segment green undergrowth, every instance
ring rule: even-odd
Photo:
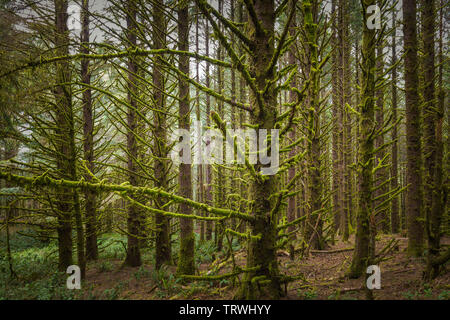
[[[36,233],[30,228],[19,232],[12,233],[10,237],[10,243],[14,275],[11,275],[6,254],[5,235],[0,233],[1,248],[0,253],[0,300],[28,299],[33,300],[66,300],[83,298],[88,299],[119,299],[122,293],[127,287],[126,283],[121,282],[111,288],[105,290],[100,295],[91,293],[92,287],[83,286],[82,290],[67,290],[66,283],[68,275],[64,272],[58,272],[58,248],[56,239],[43,241],[38,238]],[[134,272],[130,278],[134,278],[138,281],[148,279],[156,286],[155,298],[169,298],[179,293],[183,297],[187,298],[199,292],[205,292],[218,284],[210,282],[200,281],[182,285],[181,281],[166,267],[156,270],[154,268],[154,249],[151,245],[141,250],[143,265]],[[127,239],[125,235],[115,233],[101,234],[98,239],[99,255],[99,260],[90,264],[88,268],[95,267],[98,272],[105,273],[116,271],[122,263],[116,263],[125,260]],[[196,233],[196,245],[195,260],[197,265],[212,263],[218,256],[217,249],[213,241],[201,241]],[[173,236],[172,241],[172,254],[176,262],[179,245],[178,236]],[[240,243],[234,238],[233,243],[233,250],[240,250]],[[76,265],[76,247],[74,246],[73,258]],[[221,283],[221,287],[227,283]]]
[[[0,250],[0,300],[29,299],[45,300],[56,299],[72,299],[76,298],[76,292],[66,289],[66,283],[67,275],[62,272],[57,272],[57,255],[58,249],[55,241],[43,242],[36,239],[15,233],[11,237],[11,252],[14,275],[11,274],[6,254],[6,250]],[[4,241],[4,237],[2,237],[2,248],[5,248]],[[24,234],[29,232],[25,230]]]

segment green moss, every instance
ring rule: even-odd
[[[195,274],[195,257],[194,253],[195,249],[195,236],[193,232],[191,234],[187,235],[180,239],[180,244],[176,274],[179,276],[182,275],[191,275]]]

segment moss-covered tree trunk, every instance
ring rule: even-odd
[[[332,54],[332,102],[333,100],[332,110],[334,125],[333,124],[332,149],[332,153],[333,173],[332,177],[333,206],[334,234],[339,232],[341,225],[341,219],[343,215],[342,190],[341,157],[342,157],[341,148],[340,132],[342,131],[342,113],[340,107],[340,97],[339,66],[341,62],[341,50],[338,49],[340,42],[336,19],[334,17],[332,25],[333,30],[332,39],[332,44],[335,49]],[[336,8],[337,0],[332,0],[332,11],[335,12]]]
[[[203,164],[197,164],[197,190],[196,194],[198,203],[199,202],[205,203],[204,190],[204,175]],[[196,5],[195,43],[196,52],[200,52],[199,44],[200,30],[200,15],[198,5]],[[196,120],[201,122],[200,94],[200,91],[198,87],[196,89]],[[200,228],[200,242],[204,242],[205,238],[205,221],[197,221]],[[200,84],[200,64],[198,58],[196,61],[196,81]],[[201,210],[197,213],[200,215],[207,213]]]
[[[231,98],[232,103],[236,103],[237,98],[236,89],[236,71],[234,68],[230,70],[231,76],[230,74],[231,80],[231,88],[230,92]],[[237,182],[237,173],[234,171],[230,171],[230,180],[229,190],[233,193],[238,189]],[[238,128],[236,118],[236,108],[233,104],[231,107],[231,126],[234,130]],[[231,16],[230,18],[232,22],[236,22],[235,0],[230,0],[230,6]],[[237,48],[235,45],[236,39],[234,34],[230,32],[230,39],[234,49],[236,50]],[[232,219],[230,225],[231,228],[235,230],[236,228],[236,219]],[[238,207],[238,202],[239,200],[235,198],[230,204],[231,206]],[[232,237],[227,237],[226,241],[232,241]],[[227,254],[232,254],[229,250]],[[231,250],[230,248],[227,249]]]
[[[375,186],[374,198],[378,198],[374,202],[374,208],[383,203],[388,196],[389,188],[389,184],[387,184],[388,176],[387,168],[381,167],[376,170],[374,178]],[[378,130],[382,131],[384,123],[384,115],[385,111],[384,106],[385,102],[384,95],[384,87],[381,87],[376,90],[376,110],[375,117]],[[383,233],[387,233],[390,231],[389,224],[388,206],[384,206],[377,210],[376,219],[378,230]],[[383,39],[378,39],[377,52],[377,63],[376,61],[378,83],[381,83],[384,71],[383,46]],[[382,148],[385,143],[384,133],[379,133],[375,140],[375,148],[380,149],[376,155],[376,164],[380,163],[386,155],[385,148]]]
[[[56,63],[56,80],[57,84],[55,90],[56,126],[55,133],[57,157],[57,163],[58,175],[62,178],[71,179],[71,169],[70,165],[72,154],[70,139],[74,137],[73,127],[72,98],[71,86],[67,85],[71,80],[71,75],[68,61],[61,61]],[[73,204],[73,190],[66,188],[61,188],[59,192],[56,204],[58,219],[58,225],[57,229],[59,249],[59,271],[65,271],[68,266],[73,264],[72,255],[72,226]],[[67,12],[68,6],[68,2],[64,0],[55,0],[55,45],[57,54],[63,56],[68,54],[69,34],[67,23],[68,16]]]
[[[157,187],[167,191],[169,185],[168,181],[169,169],[167,158],[168,154],[168,150],[166,114],[166,107],[165,98],[163,93],[165,89],[164,76],[162,65],[162,61],[163,57],[159,55],[155,57],[155,62],[153,66],[153,82],[154,86],[153,99],[156,105],[154,110],[162,110],[162,112],[154,111],[154,130],[153,128],[154,141],[153,152],[155,156],[154,167],[155,182]],[[155,216],[156,239],[155,258],[155,263],[156,269],[160,268],[163,264],[171,264],[170,218],[158,213]],[[153,21],[154,25],[153,32],[154,49],[162,49],[166,47],[166,23],[163,11],[163,1],[159,0],[154,2],[153,7]],[[167,199],[160,196],[155,198],[155,209],[163,210],[167,202]]]
[[[180,246],[177,269],[177,274],[193,275],[195,271],[194,251],[195,247],[195,239],[193,229],[193,221],[190,219],[180,218]],[[189,83],[180,75],[178,88],[179,108],[179,128],[190,130],[190,110]],[[187,1],[182,1],[179,6],[178,13],[178,49],[182,51],[189,51],[189,40],[188,36],[189,26],[189,10]],[[185,198],[192,198],[191,164],[187,164],[181,163],[179,169],[179,194]],[[189,57],[182,55],[179,58],[179,70],[184,74],[189,75]],[[192,208],[185,203],[181,203],[179,209],[181,214],[192,214]]]
[[[423,252],[423,236],[424,228],[422,218],[422,173],[421,171],[422,159],[421,155],[420,104],[418,92],[418,68],[416,20],[416,0],[403,0],[403,24],[404,42],[405,58],[404,62],[405,70],[404,74],[405,80],[406,129],[407,159],[407,165],[406,182],[408,186],[406,197],[406,208],[408,227],[408,254],[414,256],[421,256]]]
[[[205,164],[205,191],[206,203],[211,206],[213,201],[212,194],[212,169],[211,164]],[[209,56],[209,52],[210,47],[209,40],[210,40],[209,33],[209,23],[207,19],[205,19],[205,52],[206,56]],[[211,108],[211,99],[209,93],[206,96],[206,126],[210,128],[211,122],[210,116]],[[206,234],[205,236],[206,240],[211,240],[213,231],[213,221],[206,221]],[[210,64],[207,60],[205,70],[205,75],[206,87],[210,89]]]
[[[307,134],[308,138],[307,149],[308,178],[307,182],[309,199],[309,216],[306,222],[305,229],[305,241],[309,244],[312,249],[322,250],[324,246],[322,236],[322,232],[323,222],[319,210],[322,210],[322,191],[323,187],[321,177],[321,153],[320,130],[320,106],[319,102],[320,98],[319,94],[320,88],[320,74],[318,56],[317,25],[318,5],[317,1],[302,1],[303,21],[305,32],[305,43],[307,47],[307,66],[310,83],[308,90],[307,107]]]
[[[245,273],[237,298],[244,299],[255,299],[265,297],[277,299],[282,295],[276,252],[276,240],[277,236],[276,227],[278,219],[277,212],[273,212],[275,201],[274,195],[277,190],[277,177],[273,175],[269,175],[253,180],[250,192],[253,197],[252,212],[255,220],[250,223],[251,234],[260,238],[251,238],[249,245],[247,259],[247,268],[258,267],[258,271]],[[254,84],[259,91],[265,90],[267,83],[275,77],[275,70],[269,68],[274,51],[274,27],[275,21],[273,0],[255,0],[251,6],[252,12],[248,14],[249,30],[249,37],[253,43],[249,57],[249,70],[254,80]],[[267,89],[266,94],[258,96],[252,89],[250,93],[250,102],[255,111],[250,114],[250,121],[261,129],[274,130],[277,113],[277,97],[272,83]],[[259,162],[254,165],[256,173],[260,171],[261,166]]]
[[[361,82],[360,65],[360,56],[359,33],[358,33],[356,38],[355,45],[355,81],[356,85],[354,90],[355,94],[355,102],[354,104],[359,111],[359,106],[361,103],[361,93],[360,86]],[[356,114],[356,124],[354,129],[355,133],[354,148],[354,163],[358,165],[359,159],[359,144],[358,146],[359,140],[359,135],[360,129],[359,122],[359,118]],[[356,213],[358,210],[359,204],[356,198],[354,202],[354,210],[355,214],[353,214],[350,220],[351,225],[355,227],[356,225]],[[355,194],[359,193],[358,173],[354,174],[354,184]]]
[[[392,72],[392,88],[391,92],[392,96],[391,101],[392,119],[393,123],[396,123],[398,118],[397,111],[397,105],[398,101],[397,92],[397,70],[396,63],[397,65],[396,48],[396,20],[397,16],[394,13],[393,28],[394,30],[392,36],[392,51],[391,63],[393,67]],[[398,131],[397,126],[394,126],[392,130],[391,137],[392,141],[391,158],[391,189],[393,190],[397,189],[398,185]],[[398,197],[395,197],[391,203],[391,233],[398,233],[400,230],[399,201]]]
[[[246,85],[244,77],[241,74],[239,77],[239,103],[246,103],[248,98],[247,99],[247,94]],[[243,3],[238,2],[237,5],[239,23],[245,24],[246,19],[245,12]],[[240,183],[239,188],[240,194],[243,199],[247,199],[248,195],[248,184]],[[246,111],[239,109],[239,128],[243,128],[243,125],[246,121]],[[239,232],[244,232],[246,229],[246,222],[241,220],[240,225]],[[243,200],[240,204],[239,211],[246,212],[247,206]],[[238,51],[240,56],[245,56],[245,51],[241,43],[239,45]],[[244,178],[246,172],[240,172],[240,178]],[[244,27],[241,27],[241,32],[245,33]]]
[[[349,237],[349,218],[351,217],[352,207],[352,169],[350,168],[351,162],[351,143],[352,139],[351,134],[351,122],[350,111],[346,108],[346,104],[351,104],[351,92],[350,87],[351,81],[350,62],[351,64],[350,55],[349,22],[349,5],[347,1],[341,1],[339,11],[341,16],[340,20],[342,30],[339,31],[342,33],[341,40],[342,59],[341,66],[342,71],[341,88],[342,92],[341,97],[341,102],[340,106],[343,124],[341,138],[342,136],[342,166],[341,168],[343,176],[343,197],[344,209],[342,213],[342,219],[341,224],[342,228],[342,240],[347,241]]]
[[[442,125],[443,125],[444,107],[442,97],[443,92],[439,92],[439,98],[436,102],[435,87],[435,56],[434,45],[435,23],[435,0],[423,0],[422,3],[423,10],[422,15],[422,29],[424,53],[423,59],[424,83],[424,92],[423,96],[425,105],[424,110],[424,164],[425,168],[424,187],[425,191],[424,206],[427,236],[428,251],[427,254],[427,265],[424,276],[428,279],[434,279],[439,273],[440,265],[437,261],[440,253],[441,223],[443,212],[445,207],[443,204],[443,170],[442,166],[443,152]],[[439,80],[442,87],[442,67],[440,64]],[[442,38],[440,41],[440,59],[442,64]]]
[[[221,207],[225,206],[225,183],[226,185],[225,175],[223,167],[219,165],[216,170],[217,170],[217,179],[215,195],[216,196],[215,203],[216,207]],[[223,222],[215,222],[215,230],[214,234],[215,238],[215,242],[218,252],[221,252],[223,247],[224,227]],[[222,96],[224,93],[224,69],[220,66],[216,66],[217,76],[217,88],[216,92],[220,93]],[[221,99],[217,99],[217,110],[219,115],[221,119],[224,119],[224,103]],[[222,46],[219,44],[217,48],[217,60],[223,60]],[[223,0],[218,0],[219,13],[223,15]],[[225,159],[225,147],[222,148],[223,154],[223,159]]]
[[[54,91],[56,103],[56,128],[57,167],[59,172],[59,176],[64,179],[77,180],[75,136],[74,118],[72,106],[72,89],[70,84],[71,76],[70,65],[68,61],[61,61],[56,63],[56,86]],[[61,256],[59,263],[60,269],[65,271],[72,258],[71,219],[73,214],[76,223],[77,243],[77,263],[80,267],[82,280],[85,276],[85,264],[84,231],[81,213],[78,191],[74,189],[61,188],[57,201],[59,252]],[[55,0],[55,22],[56,26],[55,31],[55,41],[56,51],[59,56],[63,56],[69,54],[69,42],[70,44],[69,31],[67,26],[68,12],[68,2]]]
[[[83,90],[82,102],[83,110],[83,139],[84,159],[86,162],[86,166],[91,173],[87,172],[84,176],[85,181],[92,181],[92,176],[90,173],[94,174],[94,147],[93,138],[94,124],[92,104],[92,95],[90,87],[85,87]],[[86,229],[86,256],[87,260],[96,260],[98,257],[96,209],[96,194],[91,190],[84,191],[85,203]],[[89,54],[89,39],[90,35],[89,24],[89,0],[83,0],[82,4],[81,33],[80,35],[81,41],[80,53]],[[91,75],[89,59],[82,59],[81,64],[81,80],[83,84],[89,86],[91,82]]]
[[[287,214],[287,221],[290,222],[296,219],[296,197],[292,196],[288,199]],[[295,46],[292,46],[288,53],[288,64],[292,65],[296,64],[295,50]],[[290,256],[291,260],[294,260],[295,253],[293,240],[295,240],[295,233],[291,238],[291,243],[289,247]],[[296,169],[294,165],[288,169],[288,180],[290,181],[295,178],[296,173]],[[289,30],[290,36],[294,37],[296,30],[296,21],[295,17],[294,17]],[[296,139],[296,131],[294,127],[289,133],[289,140],[293,143]],[[289,103],[295,103],[296,99],[296,95],[294,91],[289,91]],[[293,148],[289,153],[289,157],[294,157],[297,149]],[[292,87],[297,87],[297,82],[295,78],[294,78],[291,84]],[[288,232],[294,232],[295,228],[294,225],[288,229]],[[294,5],[293,1],[290,6]]]
[[[373,133],[374,127],[374,105],[375,83],[375,47],[376,41],[374,29],[369,29],[366,24],[368,18],[367,7],[375,4],[375,0],[361,0],[363,15],[362,63],[361,104],[359,107],[360,116],[359,123],[359,158],[358,175],[359,191],[358,198],[357,225],[355,241],[355,249],[353,255],[349,276],[352,278],[358,278],[366,271],[366,267],[371,254],[371,240],[374,223],[372,213],[372,198],[373,176],[372,178],[374,141]]]
[[[380,31],[377,36],[376,63],[376,75],[377,79],[376,82],[377,88],[376,92],[375,119],[377,126],[378,133],[375,139],[375,147],[378,151],[375,155],[375,164],[377,168],[374,173],[374,198],[376,199],[374,202],[374,208],[376,208],[381,205],[379,209],[373,209],[376,211],[376,217],[377,229],[383,233],[389,233],[390,229],[389,208],[386,204],[383,204],[389,196],[388,170],[386,167],[387,160],[382,161],[387,157],[385,145],[385,135],[383,131],[385,118],[384,119],[385,109],[385,86],[383,85],[384,77],[384,55],[383,51],[384,47],[384,32]],[[382,1],[377,1],[379,7],[382,7]],[[384,22],[382,14],[380,17],[382,23]]]
[[[128,81],[127,85],[129,106],[127,114],[127,142],[128,162],[127,167],[129,175],[129,182],[133,187],[138,185],[137,169],[138,149],[136,138],[138,124],[137,113],[136,114],[137,104],[136,98],[138,89],[137,81],[138,65],[135,57],[130,56],[128,59]],[[139,243],[140,223],[138,206],[128,202],[128,211],[127,226],[128,230],[127,249],[125,264],[134,267],[142,265]],[[126,34],[129,46],[136,47],[137,43],[137,5],[136,0],[128,0],[126,4],[126,13],[127,30]]]

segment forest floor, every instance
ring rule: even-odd
[[[139,268],[122,267],[122,260],[109,259],[90,263],[84,286],[89,288],[81,298],[90,299],[231,299],[236,291],[237,285],[227,280],[217,281],[199,281],[187,284],[181,284],[173,275],[176,267],[168,267],[159,271],[154,271],[152,265],[146,264]],[[283,299],[308,300],[344,299],[349,300],[365,299],[365,292],[362,288],[364,279],[348,279],[345,274],[350,264],[353,252],[353,237],[346,242],[339,241],[323,252],[313,251],[306,257],[300,259],[296,258],[292,261],[286,252],[280,251],[279,260],[280,271],[285,274],[294,275],[303,274],[306,279],[290,283],[287,288],[287,296]],[[447,265],[447,270],[432,282],[426,283],[422,281],[422,274],[425,264],[422,258],[416,259],[407,257],[406,253],[407,239],[397,235],[382,235],[377,237],[377,253],[381,250],[394,238],[398,241],[398,245],[384,257],[383,261],[379,264],[381,272],[381,289],[373,291],[375,299],[396,299],[410,300],[435,299],[446,300],[450,299],[450,273]],[[245,251],[241,249],[235,254],[236,264],[245,265]],[[199,263],[199,271],[203,273],[211,268],[211,263]],[[444,245],[450,245],[450,237],[446,237],[441,240]],[[231,265],[225,265],[219,273],[230,271]]]
[[[120,299],[216,299],[232,299],[239,284],[227,279],[219,281],[198,281],[183,283],[174,276],[176,267],[171,265],[158,270],[154,269],[154,249],[146,248],[141,249],[143,265],[136,268],[124,267],[126,236],[115,233],[102,234],[99,238],[99,260],[88,263],[86,277],[81,290],[67,290],[66,283],[68,274],[57,271],[57,243],[53,240],[43,242],[29,236],[33,234],[31,229],[13,230],[11,238],[12,261],[15,277],[11,276],[8,262],[2,250],[0,250],[0,300],[23,299],[93,299],[111,300]],[[299,300],[355,300],[365,299],[364,279],[349,279],[345,275],[350,266],[355,238],[351,237],[347,242],[338,241],[323,251],[312,251],[303,257],[296,255],[292,261],[286,251],[280,251],[278,256],[280,273],[291,275],[303,274],[304,279],[290,283],[287,287],[287,295],[282,299]],[[409,258],[406,254],[407,238],[397,235],[377,235],[377,253],[381,252],[392,240],[399,242],[385,255],[383,260],[379,265],[381,272],[381,289],[373,291],[375,299],[388,299],[421,300],[429,299],[450,300],[450,264],[442,274],[431,282],[423,282],[422,275],[425,265],[425,258]],[[195,259],[200,274],[223,274],[231,271],[231,259],[226,259],[217,253],[213,241],[199,242],[198,236]],[[246,252],[235,238],[232,243],[236,265],[245,266]],[[442,246],[450,246],[450,236],[441,238]],[[178,252],[178,241],[174,240],[172,252]],[[4,242],[4,235],[0,233],[0,244]]]

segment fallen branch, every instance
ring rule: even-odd
[[[311,253],[322,253],[327,254],[338,253],[343,252],[350,251],[354,250],[354,247],[348,247],[350,248],[346,248],[331,250],[310,250]]]
[[[346,288],[339,290],[340,293],[344,293],[354,291],[359,291],[365,289],[362,287],[356,287],[354,288]]]

